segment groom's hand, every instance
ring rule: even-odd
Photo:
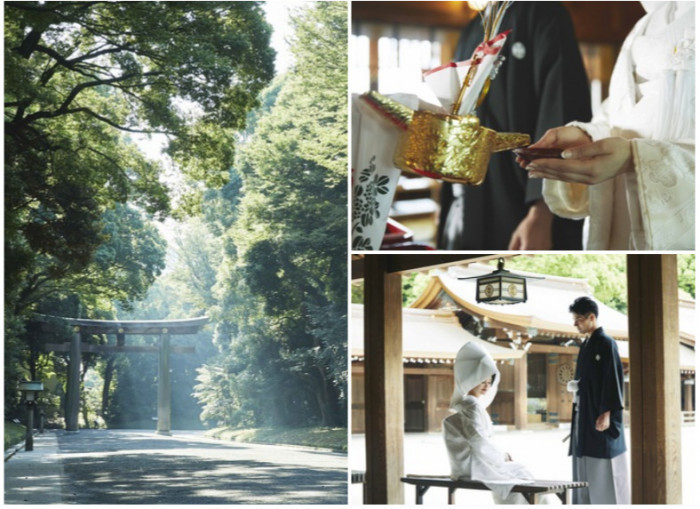
[[[511,237],[508,250],[549,250],[552,248],[551,235],[551,228],[553,219],[553,215],[542,198],[533,203],[527,215],[516,228]]]
[[[606,430],[610,427],[610,411],[607,411],[599,416],[596,421],[596,430],[602,432]]]

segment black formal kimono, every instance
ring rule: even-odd
[[[624,377],[623,368],[615,341],[599,326],[582,345],[578,355],[574,379],[578,381],[578,403],[574,405],[572,423],[578,422],[578,432],[571,441],[569,454],[579,457],[584,456],[599,458],[612,458],[626,451],[623,423],[623,397]],[[594,428],[598,417],[610,410],[610,428],[602,433]]]
[[[518,2],[512,3],[505,15],[499,31],[512,30],[501,53],[506,59],[477,113],[483,125],[501,132],[529,133],[534,143],[547,129],[564,125],[573,120],[588,121],[591,117],[590,96],[587,79],[569,15],[559,2]],[[507,249],[513,232],[527,214],[531,205],[542,197],[542,179],[528,179],[525,171],[516,164],[514,153],[507,151],[492,155],[484,183],[476,187],[445,183],[442,189],[438,247],[445,249]],[[582,222],[555,217],[552,228],[553,249],[582,249]],[[467,60],[483,38],[483,29],[478,15],[463,31],[455,56],[456,61]]]
[[[574,490],[572,498],[573,504],[630,504],[630,487],[623,422],[623,371],[616,344],[600,327],[594,331],[580,348],[575,374],[578,385],[572,418],[572,430],[569,455],[572,455],[572,477],[574,481],[586,481],[589,487]],[[595,427],[597,418],[608,410],[610,414],[610,427],[604,431],[597,431]]]

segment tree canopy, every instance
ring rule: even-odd
[[[6,402],[14,401],[14,381],[39,369],[49,373],[66,359],[33,346],[47,340],[29,321],[36,312],[88,318],[111,318],[143,296],[164,267],[165,243],[150,221],[167,217],[173,211],[170,185],[161,162],[148,159],[137,147],[134,137],[156,135],[166,138],[166,151],[191,191],[181,202],[192,205],[203,186],[219,187],[225,183],[235,156],[236,132],[245,126],[247,113],[258,104],[258,95],[273,77],[274,50],[269,45],[271,29],[264,18],[260,2],[19,2],[4,4],[5,150],[5,348]]]
[[[220,323],[215,340],[222,352],[215,362],[201,370],[199,394],[209,410],[204,413],[214,421],[234,425],[344,423],[346,418],[347,344],[346,287],[346,168],[347,162],[346,29],[346,5],[335,2],[318,2],[294,17],[295,35],[291,46],[296,60],[291,72],[272,85],[262,98],[268,109],[255,114],[254,128],[239,155],[230,185],[211,201],[216,214],[206,213],[214,230],[221,233],[227,256],[218,276]],[[207,402],[226,401],[228,405],[218,406]],[[238,192],[236,200],[228,198]]]
[[[163,217],[170,211],[170,199],[160,163],[149,160],[129,141],[132,133],[162,133],[168,136],[168,152],[186,177],[211,185],[222,185],[234,160],[234,132],[244,126],[247,112],[257,104],[257,95],[272,77],[274,52],[269,46],[270,29],[257,2],[9,2],[5,7],[5,232],[6,284],[18,288],[31,274],[39,256],[50,260],[50,269],[56,278],[83,270],[104,238],[101,228],[101,215],[117,203],[132,203],[152,215]]]

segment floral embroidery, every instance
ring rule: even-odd
[[[691,33],[676,44],[673,51],[672,62],[672,68],[675,70],[683,69],[688,67],[688,63],[695,61],[695,39],[694,34]]]
[[[380,176],[376,174],[375,155],[370,158],[368,167],[362,170],[358,179],[360,183],[353,188],[353,195],[352,218],[353,229],[352,250],[366,250],[371,249],[371,242],[369,238],[364,236],[364,228],[373,224],[375,220],[380,218],[378,195],[386,195],[389,191],[389,177],[385,176]]]
[[[660,185],[667,188],[671,188],[677,186],[678,182],[677,169],[669,163],[672,157],[667,147],[656,141],[648,140],[649,152],[653,150],[654,155],[648,154],[649,159],[646,164],[650,170],[649,177],[650,182]]]

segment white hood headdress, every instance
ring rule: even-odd
[[[497,392],[500,379],[500,374],[494,361],[483,346],[475,342],[467,342],[457,353],[454,364],[454,372],[455,388],[450,403],[450,408],[455,408],[469,392],[481,383],[495,375],[493,382],[487,393],[478,399],[485,409],[491,404]]]

